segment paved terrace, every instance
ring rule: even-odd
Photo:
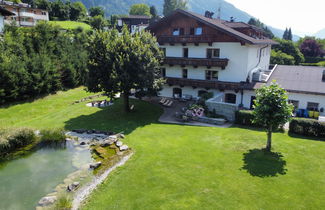
[[[213,127],[222,127],[227,128],[233,125],[231,124],[233,123],[226,123],[222,125],[216,125],[204,123],[196,122],[193,121],[189,122],[183,122],[175,118],[175,113],[177,112],[181,112],[181,108],[193,103],[193,101],[182,102],[170,98],[168,99],[173,101],[173,105],[170,107],[166,107],[159,104],[159,101],[162,99],[159,97],[152,97],[150,98],[144,98],[144,100],[154,104],[157,104],[162,107],[164,111],[162,115],[160,117],[158,122],[175,124],[186,125],[196,126]]]

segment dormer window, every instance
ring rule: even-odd
[[[173,36],[185,35],[184,34],[184,28],[177,28],[173,29]]]
[[[202,35],[202,28],[200,27],[196,28],[195,29],[195,35]]]

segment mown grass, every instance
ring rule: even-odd
[[[82,22],[72,21],[51,21],[49,22],[55,25],[58,25],[60,28],[65,29],[67,30],[72,29],[82,28],[86,30],[90,30],[91,28],[91,26],[87,24]]]
[[[127,135],[123,141],[132,148],[135,153],[129,161],[110,175],[108,179],[93,193],[83,209],[259,209],[322,209],[325,205],[325,152],[325,142],[295,137],[291,137],[285,133],[275,133],[273,141],[273,153],[265,153],[262,149],[265,145],[266,137],[265,132],[258,130],[238,127],[226,128],[213,128],[163,124],[157,122],[161,109],[145,102],[134,100],[130,103],[135,104],[135,111],[129,114],[124,114],[122,104],[119,100],[112,106],[101,109],[86,107],[84,102],[72,106],[72,102],[89,95],[79,88],[74,90],[63,92],[29,103],[19,104],[0,109],[0,126],[9,127],[29,126],[37,129],[44,128],[63,127],[67,130],[77,128],[108,130],[117,132],[124,131]]]

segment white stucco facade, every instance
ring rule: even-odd
[[[188,69],[188,79],[196,79],[205,80],[205,71],[208,70],[214,71],[218,71],[218,80],[226,82],[237,82],[246,81],[249,72],[254,68],[259,67],[262,69],[268,69],[269,64],[270,60],[270,53],[271,47],[267,45],[258,46],[252,45],[242,45],[237,42],[232,43],[230,42],[223,42],[219,43],[214,43],[210,46],[207,44],[199,44],[199,46],[195,46],[194,44],[189,44],[185,46],[178,44],[172,45],[164,45],[160,48],[165,48],[166,52],[166,57],[174,57],[183,58],[183,49],[186,48],[188,49],[188,58],[207,58],[207,49],[220,49],[220,58],[226,58],[229,60],[225,70],[218,67],[212,67],[211,69],[207,69],[207,67],[201,66],[196,68],[189,66],[183,68],[180,66],[172,66],[174,67],[165,66],[166,70],[166,77],[174,77],[181,78],[182,74],[182,69]]]

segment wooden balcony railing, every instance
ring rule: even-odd
[[[166,77],[166,83],[171,86],[175,85],[182,86],[190,86],[194,88],[200,87],[203,88],[210,89],[229,90],[233,90],[237,91],[245,89],[248,90],[252,89],[252,86],[249,84],[241,82],[235,83],[237,82],[227,82],[208,80],[200,80],[192,79],[176,78]]]
[[[221,67],[223,70],[228,64],[228,59],[220,58],[214,58],[210,59],[204,58],[190,58],[172,57],[166,57],[164,60],[164,64],[167,64],[171,66],[176,65],[180,65],[184,67],[187,66],[192,66],[196,68],[196,67],[201,66],[206,66],[207,68],[216,67]]]
[[[191,43],[199,44],[200,43],[206,43],[211,44],[217,39],[213,36],[209,35],[185,35],[175,36],[169,35],[171,36],[158,36],[157,40],[159,44],[163,45],[163,44],[167,43],[171,44],[180,43],[184,44]]]

